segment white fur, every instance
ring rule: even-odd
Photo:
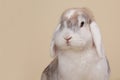
[[[70,10],[70,11],[66,13],[66,17],[69,19],[74,13],[76,10]]]
[[[92,36],[90,31],[86,29],[86,27],[81,28],[81,30],[78,26],[78,31],[75,33],[71,30],[65,27],[66,25],[64,26],[65,28],[61,31],[57,30],[59,31],[56,31],[55,35],[54,33],[54,43],[58,48],[59,49],[68,49],[72,48],[77,49],[82,49],[92,46]],[[67,36],[71,36],[72,38],[73,39],[69,40],[70,46],[67,46],[66,41],[64,38]]]
[[[107,67],[105,59],[101,59],[97,56],[96,51],[94,48],[92,49],[88,49],[82,52],[78,51],[75,51],[77,52],[71,50],[70,52],[70,50],[66,51],[59,51],[58,54],[59,54],[58,57],[59,64],[58,65],[60,66],[58,66],[60,78],[59,80],[107,80],[104,78],[108,76],[107,74],[107,70],[106,72]]]
[[[99,28],[96,23],[97,22],[92,22],[90,26],[92,35],[93,35],[93,39],[95,44],[98,55],[98,56],[102,58],[102,57],[106,57],[105,56],[103,49],[101,35],[99,29]]]

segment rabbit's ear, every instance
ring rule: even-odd
[[[54,57],[56,56],[57,52],[57,48],[53,39],[51,42],[51,49],[50,47],[51,52],[51,56]]]
[[[50,49],[51,53],[50,53],[52,57],[55,57],[57,54],[57,47],[54,40],[55,33],[58,31],[61,25],[62,24],[59,24],[56,29],[53,35],[52,41],[51,42]]]
[[[92,21],[90,25],[90,27],[93,39],[94,45],[98,54],[99,57],[105,57],[104,52],[102,41],[101,34],[98,26],[95,21]]]

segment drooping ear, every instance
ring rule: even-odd
[[[51,41],[50,50],[51,52],[50,53],[52,57],[55,57],[57,53],[57,48],[55,44],[54,40]]]
[[[95,21],[92,21],[90,25],[90,27],[93,39],[94,44],[99,57],[102,57],[100,58],[105,57],[103,46],[102,41],[101,34],[98,26]]]
[[[53,37],[51,42],[50,49],[51,52],[50,53],[52,57],[58,56],[57,55],[57,47],[54,40],[55,34],[59,29],[61,25],[60,23],[56,28],[55,33],[54,31]]]

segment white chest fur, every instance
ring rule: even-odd
[[[74,52],[70,51],[69,52],[67,51],[63,53],[62,52],[60,53],[58,58],[59,60],[58,59],[59,63],[58,65],[59,69],[58,67],[59,71],[59,76],[60,80],[91,80],[90,78],[91,74],[94,70],[98,70],[94,67],[98,65],[99,58],[96,53],[95,49],[91,49],[93,50],[88,50],[85,52],[80,52],[82,53],[78,52]],[[96,73],[93,74],[93,75],[94,76]]]

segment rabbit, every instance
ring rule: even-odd
[[[60,21],[53,35],[53,38],[52,38],[50,50],[51,50],[51,55],[54,59],[53,60],[47,67],[43,72],[41,76],[41,80],[109,80],[110,74],[110,67],[106,56],[105,55],[102,42],[101,34],[98,26],[95,20],[94,21],[94,17],[90,10],[86,8],[71,8],[64,11],[60,19]]]

